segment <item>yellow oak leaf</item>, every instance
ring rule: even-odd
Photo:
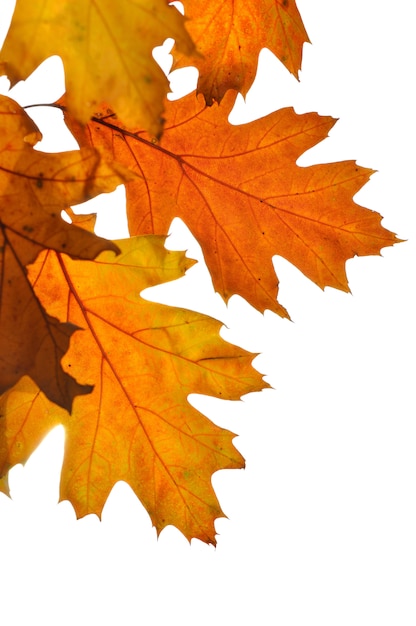
[[[76,326],[64,324],[46,314],[34,293],[27,276],[26,266],[33,262],[42,249],[47,248],[66,252],[74,257],[91,259],[104,249],[118,251],[113,243],[66,223],[61,217],[61,211],[70,205],[82,202],[104,191],[110,191],[134,176],[121,166],[105,163],[97,151],[90,148],[65,153],[47,154],[32,149],[41,136],[36,126],[19,105],[5,96],[0,96],[0,355],[0,393],[12,386],[25,374],[30,375],[51,400],[70,409],[74,394],[89,393],[90,387],[79,384],[61,368],[60,361],[67,348]]]
[[[44,438],[55,426],[62,424],[68,414],[65,410],[49,401],[36,384],[29,376],[23,376],[15,385],[0,396],[0,491],[10,496],[8,481],[8,471],[15,465],[25,463]]]
[[[7,416],[0,424],[0,441],[4,441],[0,459],[0,476],[12,466],[27,459],[40,440],[53,425],[61,422],[67,431],[60,497],[71,501],[78,517],[91,513],[99,515],[114,484],[121,480],[128,483],[146,508],[158,532],[171,523],[189,539],[195,537],[209,543],[215,543],[214,521],[222,512],[211,483],[212,472],[222,469],[244,467],[244,460],[232,444],[233,434],[215,425],[190,405],[186,397],[193,392],[231,400],[268,386],[250,364],[254,355],[226,342],[219,336],[220,322],[200,314],[147,301],[139,295],[144,288],[180,277],[193,262],[179,252],[169,252],[164,247],[165,237],[146,236],[116,242],[122,253],[116,257],[111,252],[103,252],[93,261],[79,261],[51,251],[43,253],[30,269],[30,277],[40,300],[50,315],[84,329],[72,337],[70,349],[63,359],[63,368],[94,387],[93,393],[75,398],[72,415],[47,402],[29,379],[23,379],[1,399],[0,410]]]
[[[201,0],[183,0],[186,15],[189,19],[187,26],[189,32],[196,45],[196,53],[191,60],[187,58],[175,47],[173,52],[174,58],[173,69],[193,65],[197,67],[199,75],[197,92],[203,94],[208,105],[215,101],[220,102],[228,89],[235,89],[245,95],[253,82],[257,71],[258,55],[262,48],[268,48],[277,56],[291,73],[297,76],[301,65],[303,44],[309,40],[294,0],[212,0],[208,2]]]
[[[38,2],[31,0],[17,0],[11,26],[0,55],[0,73],[7,74],[12,84],[25,79],[47,58],[54,55],[60,56],[64,64],[68,107],[76,118],[85,123],[101,103],[106,101],[119,112],[120,118],[128,125],[142,125],[157,136],[161,133],[162,127],[163,100],[168,90],[168,82],[163,72],[152,57],[152,49],[169,37],[174,38],[179,49],[186,54],[193,50],[193,44],[184,27],[184,17],[166,0],[60,0],[45,0]]]

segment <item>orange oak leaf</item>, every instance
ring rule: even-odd
[[[63,359],[64,368],[95,387],[92,394],[75,398],[72,415],[47,402],[27,378],[2,397],[0,409],[7,417],[0,424],[0,441],[6,442],[0,452],[0,476],[16,463],[24,462],[50,427],[61,422],[66,430],[65,454],[61,482],[60,498],[71,501],[78,517],[91,513],[99,515],[114,484],[121,479],[129,484],[148,511],[159,533],[169,523],[179,528],[189,540],[193,537],[215,544],[214,519],[223,515],[211,484],[212,473],[220,469],[244,467],[244,460],[232,444],[233,434],[215,425],[187,402],[189,393],[200,393],[226,399],[238,399],[244,394],[268,386],[250,364],[254,355],[224,341],[219,335],[220,323],[204,315],[147,301],[140,297],[141,289],[180,277],[193,262],[180,253],[164,249],[165,237],[147,236],[116,242],[122,253],[118,257],[103,251],[94,262],[73,260],[64,255],[50,251],[42,253],[29,272],[39,298],[50,315],[85,329],[74,335],[70,349]]]
[[[71,204],[79,203],[104,191],[110,191],[133,176],[124,168],[115,164],[106,164],[95,150],[88,148],[67,153],[47,154],[34,150],[33,146],[42,138],[38,129],[20,106],[6,96],[0,96],[0,353],[0,393],[14,385],[19,378],[26,374],[32,377],[51,400],[70,409],[74,394],[89,393],[90,387],[81,385],[61,369],[60,361],[67,348],[76,326],[64,324],[46,314],[34,293],[27,276],[26,266],[33,262],[42,249],[47,248],[66,252],[74,257],[92,259],[104,249],[118,251],[114,244],[69,224],[61,219],[61,211]]]
[[[185,55],[193,50],[193,44],[185,29],[183,16],[165,0],[106,0],[44,0],[38,3],[31,0],[17,0],[11,26],[0,55],[0,73],[7,74],[13,84],[28,77],[42,61],[53,55],[60,56],[64,64],[68,106],[74,116],[82,122],[86,122],[103,101],[109,102],[119,113],[120,118],[128,125],[140,124],[156,135],[160,134],[162,127],[163,100],[168,90],[168,82],[164,74],[152,57],[152,49],[169,37],[174,38],[179,48]]]
[[[295,163],[303,153],[326,137],[336,120],[313,113],[298,115],[290,108],[282,109],[249,124],[237,126],[229,125],[228,118],[234,99],[230,92],[220,106],[205,108],[202,96],[196,99],[194,94],[168,104],[165,131],[160,143],[153,141],[145,132],[125,130],[106,108],[83,129],[66,115],[68,126],[82,145],[100,146],[108,155],[133,169],[139,176],[126,185],[129,227],[132,234],[149,233],[166,233],[174,216],[182,218],[201,245],[215,288],[227,302],[232,294],[239,294],[260,311],[270,309],[282,316],[287,316],[285,309],[276,301],[278,283],[272,262],[273,255],[280,255],[292,263],[321,288],[328,286],[348,291],[345,263],[350,257],[379,254],[381,248],[399,241],[394,234],[380,226],[381,216],[354,203],[352,198],[367,181],[373,171],[349,161],[300,167]]]
[[[291,73],[297,76],[301,65],[303,43],[309,41],[301,18],[294,0],[213,0],[208,3],[203,0],[183,0],[186,15],[189,19],[187,27],[196,45],[196,51],[200,56],[194,55],[191,61],[174,48],[174,62],[173,69],[193,65],[199,70],[198,92],[203,94],[208,105],[212,105],[213,101],[221,101],[228,89],[235,89],[245,95],[252,84],[257,70],[258,55],[262,48],[268,48],[277,56]]]

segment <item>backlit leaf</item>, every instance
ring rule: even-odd
[[[199,71],[198,92],[203,94],[209,106],[215,101],[220,102],[228,89],[235,89],[245,95],[253,82],[257,69],[258,55],[262,48],[268,48],[277,56],[291,73],[297,76],[301,65],[303,44],[309,40],[294,0],[213,0],[209,2],[202,0],[183,0],[186,15],[189,19],[187,28],[196,45],[196,51],[200,56],[194,55],[191,60],[174,48],[174,69],[194,64]]]
[[[169,37],[174,38],[179,49],[185,54],[192,51],[194,45],[184,27],[184,20],[181,14],[165,0],[61,0],[44,0],[40,2],[29,0],[17,0],[11,26],[0,56],[0,73],[7,74],[13,84],[28,77],[46,58],[55,55],[61,56],[64,65],[68,107],[76,118],[85,123],[103,101],[107,102],[118,111],[121,119],[128,125],[141,124],[151,132],[158,135],[162,129],[163,100],[168,90],[168,83],[164,74],[152,57],[152,49]]]
[[[0,459],[0,475],[15,463],[23,462],[38,444],[40,434],[45,434],[55,423],[63,423],[66,430],[65,456],[61,481],[61,499],[70,499],[79,517],[91,513],[99,515],[112,488],[117,481],[124,480],[130,485],[148,511],[159,533],[168,523],[177,526],[189,540],[193,537],[215,544],[214,519],[223,515],[211,484],[212,473],[221,469],[243,467],[244,461],[232,444],[233,434],[215,425],[191,406],[187,400],[188,394],[199,393],[232,400],[267,386],[251,365],[253,355],[222,340],[218,333],[221,323],[201,314],[149,302],[140,297],[140,291],[151,285],[180,277],[193,262],[180,253],[166,251],[163,237],[148,236],[119,241],[120,256],[105,251],[93,262],[71,260],[67,256],[53,252],[43,253],[29,271],[39,298],[48,312],[62,322],[67,321],[85,329],[73,336],[70,349],[63,360],[64,368],[84,381],[95,385],[91,395],[76,397],[71,415],[47,402],[29,380],[23,380],[3,398],[1,407],[8,415],[0,440],[9,442]]]
[[[234,294],[239,294],[260,311],[270,309],[283,316],[287,316],[285,309],[276,301],[278,282],[272,263],[272,255],[280,255],[292,263],[321,288],[328,286],[348,291],[345,263],[350,257],[378,254],[382,248],[398,241],[394,235],[380,225],[381,216],[354,203],[353,196],[368,180],[373,171],[349,161],[300,167],[296,161],[304,152],[325,138],[336,120],[313,113],[298,115],[290,108],[282,109],[247,125],[233,126],[227,121],[234,97],[229,93],[221,105],[205,108],[203,100],[191,94],[181,100],[167,103],[165,132],[159,144],[139,130],[130,133],[105,109],[83,130],[66,115],[67,123],[81,145],[100,146],[106,154],[133,169],[139,176],[126,185],[129,226],[131,234],[167,232],[173,217],[182,217],[201,246],[216,289],[227,301]]]

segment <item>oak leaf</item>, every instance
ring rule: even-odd
[[[189,540],[193,537],[215,544],[214,519],[223,515],[211,484],[212,473],[220,469],[244,467],[244,460],[232,444],[233,434],[215,425],[190,405],[186,397],[191,393],[206,394],[225,399],[239,399],[242,395],[268,386],[250,364],[254,355],[225,342],[218,334],[220,323],[204,315],[147,301],[140,297],[141,290],[155,284],[180,277],[193,262],[179,252],[169,252],[163,246],[165,237],[148,236],[119,241],[120,256],[104,251],[92,262],[75,260],[51,251],[43,253],[30,269],[30,276],[39,298],[50,315],[84,328],[74,336],[63,360],[64,368],[83,380],[95,385],[92,394],[75,398],[71,415],[48,402],[29,379],[22,379],[15,388],[3,396],[0,407],[7,417],[1,424],[0,441],[7,442],[0,451],[0,476],[16,463],[24,462],[53,424],[62,423],[66,431],[65,453],[61,481],[60,499],[70,499],[78,517],[91,513],[99,515],[114,484],[121,479],[129,484],[148,511],[159,533],[168,524],[176,525]]]
[[[298,158],[307,150],[325,138],[336,120],[313,113],[298,115],[290,108],[283,109],[245,125],[231,126],[227,119],[235,98],[229,92],[221,105],[206,108],[202,97],[196,98],[194,94],[167,104],[165,132],[159,143],[140,130],[126,130],[106,107],[83,129],[68,114],[65,121],[81,145],[99,146],[106,154],[134,170],[138,177],[126,184],[128,220],[131,234],[167,232],[173,217],[182,218],[201,245],[215,288],[227,301],[234,294],[239,294],[260,311],[268,309],[287,317],[287,312],[277,301],[278,283],[272,262],[273,255],[282,255],[321,288],[328,286],[349,291],[344,262],[353,256],[379,254],[381,248],[397,242],[396,236],[380,225],[381,215],[354,204],[353,196],[368,180],[373,171],[350,161],[301,167],[296,164]]]
[[[61,368],[60,361],[67,348],[76,326],[69,324],[63,324],[46,313],[35,295],[27,276],[26,266],[33,262],[42,249],[47,248],[66,252],[74,257],[92,259],[104,249],[118,251],[114,244],[66,223],[61,217],[61,211],[72,204],[79,203],[104,191],[109,191],[134,176],[121,166],[106,164],[95,149],[87,148],[77,151],[55,154],[45,154],[32,148],[42,138],[36,126],[19,105],[5,96],[0,96],[0,356],[0,393],[13,385],[25,374],[31,376],[51,400],[70,409],[74,394],[89,393],[90,387],[79,384]]]
[[[193,64],[199,71],[197,92],[203,94],[208,105],[212,105],[213,101],[220,102],[228,89],[238,90],[245,96],[255,78],[259,53],[262,48],[268,48],[277,56],[291,73],[297,76],[301,65],[303,44],[309,40],[294,0],[212,0],[208,3],[203,0],[183,0],[186,15],[189,19],[187,27],[196,45],[196,53],[191,60],[174,48],[174,61],[173,70]]]
[[[165,0],[116,0],[44,0],[38,3],[31,0],[17,0],[11,26],[0,55],[0,73],[7,74],[12,84],[25,79],[47,58],[53,55],[60,56],[64,65],[68,107],[76,118],[85,123],[104,100],[118,111],[120,118],[128,125],[140,124],[156,135],[160,134],[162,127],[163,100],[168,90],[168,83],[165,75],[152,57],[152,49],[169,37],[174,38],[179,49],[185,54],[193,51],[193,44],[184,26],[184,17]]]

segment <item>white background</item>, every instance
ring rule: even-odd
[[[409,241],[383,251],[383,256],[350,260],[347,266],[352,295],[317,288],[284,260],[275,259],[281,283],[281,301],[289,310],[294,322],[284,321],[269,312],[263,317],[235,296],[227,309],[213,293],[203,264],[191,270],[175,302],[211,313],[228,323],[224,337],[260,354],[254,363],[274,388],[235,403],[195,397],[191,400],[212,419],[240,435],[234,442],[247,460],[247,470],[221,472],[214,476],[214,485],[228,519],[217,520],[218,546],[214,549],[194,540],[191,545],[173,528],[165,529],[158,540],[144,509],[126,485],[120,483],[109,498],[101,522],[92,515],[77,522],[69,503],[57,504],[63,434],[58,428],[24,466],[11,471],[12,501],[0,494],[1,581],[0,615],[7,626],[52,625],[146,624],[182,626],[231,625],[322,626],[415,626],[416,543],[415,276],[415,127],[413,2],[394,4],[381,0],[297,0],[313,46],[305,45],[303,67],[299,84],[268,52],[262,53],[258,79],[245,105],[239,102],[233,121],[252,119],[282,106],[294,106],[297,112],[312,111],[341,118],[328,139],[299,160],[301,164],[350,159],[378,171],[355,200],[385,216],[384,225]],[[62,78],[55,79],[60,62],[55,59],[24,86],[16,86],[11,95],[22,103],[47,102],[61,95]],[[171,247],[188,248],[190,257],[198,254],[198,248],[179,225],[171,238]],[[7,91],[7,80],[1,79],[0,89]],[[112,198],[105,211],[115,211]],[[42,126],[42,113],[35,117]]]

